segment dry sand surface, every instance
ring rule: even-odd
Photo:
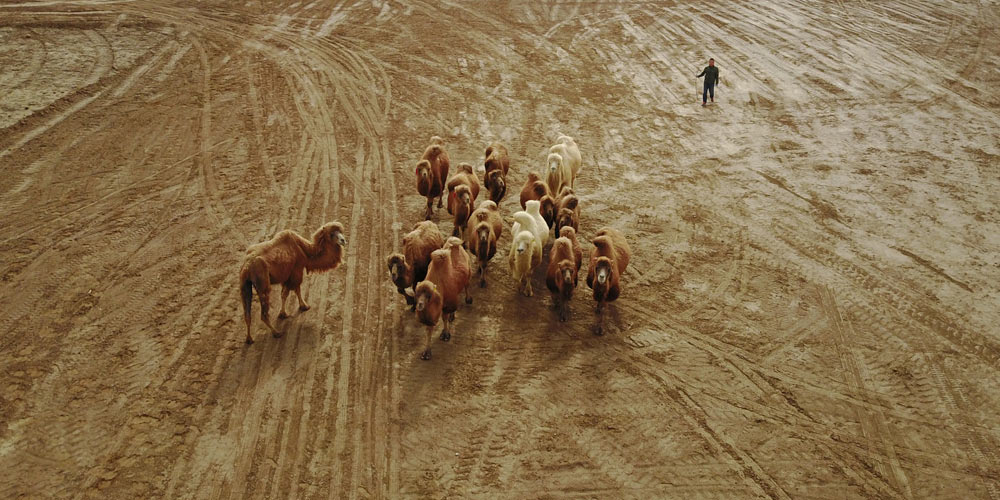
[[[1000,498],[1000,3],[994,0],[626,1],[216,1],[4,1],[0,7],[0,499],[90,498]],[[593,336],[594,302],[582,281],[566,324],[558,323],[539,268],[532,298],[518,296],[504,258],[511,239],[507,225],[487,289],[474,288],[475,303],[460,309],[451,342],[435,341],[433,361],[420,361],[423,331],[389,282],[385,260],[424,213],[412,168],[432,135],[443,136],[453,161],[481,165],[485,145],[499,139],[511,152],[510,194],[500,206],[509,225],[521,185],[559,134],[575,136],[584,157],[579,181],[584,248],[603,225],[622,229],[634,250],[619,299],[608,310],[604,337]],[[307,235],[327,220],[343,222],[349,242],[343,267],[304,281],[311,310],[276,323],[286,336],[272,339],[254,313],[255,345],[245,346],[237,277],[245,247],[289,228]],[[723,75],[715,105],[701,108],[699,72],[712,55]],[[442,208],[433,217],[448,234],[453,226]]]

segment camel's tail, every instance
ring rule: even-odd
[[[268,290],[266,289],[267,271],[266,266],[262,260],[256,256],[246,261],[240,273],[240,289],[244,313],[244,318],[247,325],[248,333],[248,342],[250,339],[249,331],[251,322],[251,312],[254,288],[256,288],[258,295],[267,294]],[[260,276],[264,276],[264,280],[261,280]],[[262,308],[266,306],[262,301]]]

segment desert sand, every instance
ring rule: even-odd
[[[14,0],[0,7],[0,499],[113,498],[1000,498],[1000,4],[994,0],[620,1],[365,1]],[[433,361],[420,361],[423,330],[390,283],[385,260],[424,213],[412,170],[432,135],[443,137],[453,162],[481,166],[486,145],[501,140],[511,152],[510,190],[500,206],[508,223],[486,289],[474,288],[475,303],[460,308],[451,342],[435,342]],[[558,322],[539,268],[531,299],[517,294],[505,260],[519,188],[560,134],[573,135],[582,150],[580,236],[585,248],[601,226],[623,230],[634,250],[618,300],[608,308],[604,336],[594,336],[594,302],[581,280],[567,324]],[[341,221],[347,232],[346,262],[334,272],[307,276],[303,289],[313,309],[275,323],[285,336],[272,339],[254,313],[254,345],[245,345],[237,276],[246,247],[288,228],[307,235],[327,221]],[[723,77],[714,104],[701,108],[699,71],[714,57]],[[450,235],[451,218],[440,208],[432,218]]]

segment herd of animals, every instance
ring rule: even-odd
[[[433,333],[439,323],[443,323],[440,340],[449,341],[462,293],[466,304],[472,303],[469,287],[475,269],[481,287],[486,287],[487,266],[496,254],[504,223],[498,203],[506,196],[510,163],[506,147],[494,141],[485,151],[483,184],[489,197],[475,206],[482,185],[472,166],[463,162],[449,178],[450,162],[441,137],[434,136],[415,168],[417,192],[427,200],[424,218],[402,239],[402,252],[388,256],[389,277],[427,332],[422,359],[430,360]],[[573,137],[560,136],[547,154],[543,178],[531,172],[520,193],[521,210],[512,214],[512,242],[507,254],[508,265],[520,294],[533,296],[531,276],[541,264],[544,251],[551,238],[546,283],[560,321],[567,321],[570,303],[583,262],[583,250],[577,238],[580,219],[580,201],[573,190],[583,159]],[[342,224],[333,221],[320,227],[309,240],[288,229],[277,234],[273,239],[249,247],[240,272],[240,286],[247,332],[246,343],[251,345],[251,311],[253,290],[257,290],[262,319],[275,338],[281,335],[269,321],[269,294],[271,284],[282,284],[280,320],[288,317],[284,307],[290,292],[295,292],[301,312],[310,309],[299,292],[305,272],[323,272],[335,269],[342,262],[342,249],[347,243]],[[616,300],[620,292],[620,279],[628,264],[631,251],[622,232],[606,226],[593,237],[586,283],[592,289],[598,316],[596,334],[602,334],[604,303]],[[440,209],[447,194],[447,212],[453,216],[454,230],[446,239],[432,219],[435,198]]]

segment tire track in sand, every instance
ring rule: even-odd
[[[796,430],[816,437],[815,441],[846,476],[871,494],[892,497],[901,497],[880,475],[870,474],[854,460],[849,463],[842,453],[834,450],[827,442],[831,432],[837,430],[830,424],[823,424],[796,404],[786,391],[775,384],[774,380],[782,381],[797,389],[804,389],[838,401],[847,401],[866,408],[877,407],[859,400],[850,399],[838,393],[804,381],[804,377],[815,376],[811,374],[795,374],[795,377],[760,366],[748,360],[745,354],[728,352],[725,344],[721,345],[716,341],[680,323],[667,324],[651,315],[654,310],[634,302],[620,305],[646,317],[663,332],[674,330],[683,335],[683,341],[728,364],[735,374],[745,378],[752,388],[757,389],[765,399],[780,402],[784,408],[780,423],[784,425],[795,424]],[[627,354],[631,359],[631,366],[649,374],[651,378],[673,380],[677,389],[683,389],[683,382],[677,379],[672,366],[630,350]],[[756,407],[755,403],[739,394],[739,405],[745,407]],[[761,409],[768,415],[773,415],[778,408],[770,406]],[[708,423],[709,415],[705,412],[701,417]],[[735,464],[743,465],[743,461],[735,459]],[[837,442],[843,442],[846,436],[842,436]],[[732,404],[732,398],[726,399]],[[777,482],[771,477],[770,482]],[[859,448],[852,446],[852,450]]]
[[[40,124],[29,129],[10,145],[0,151],[0,159],[9,155],[64,121],[68,117],[83,109],[104,95],[109,89],[105,87],[87,96],[74,101],[78,94],[87,90],[89,86],[78,90],[72,95],[59,99],[50,107],[58,109],[67,104],[68,106],[56,112],[52,118]],[[150,57],[144,62],[136,65],[132,71],[122,76],[110,77],[110,84],[114,84],[119,77],[125,79],[115,91],[129,88],[134,82],[133,75],[144,73],[148,68],[162,57],[172,47],[166,43],[147,52]],[[99,81],[91,86],[101,85]]]
[[[215,179],[212,152],[208,146],[211,140],[212,102],[211,84],[212,72],[208,55],[203,45],[197,36],[191,36],[190,41],[198,53],[203,71],[201,105],[201,117],[199,125],[199,139],[200,149],[196,158],[196,164],[199,171],[201,184],[201,192],[204,202],[204,206],[210,217],[216,220],[219,227],[225,228],[233,240],[241,243],[244,248],[249,244],[244,234],[236,230],[232,217],[227,213],[223,203],[218,195],[218,187]]]
[[[969,354],[980,354],[980,359],[991,351],[982,349],[982,344],[969,345],[969,340],[963,334],[963,328],[934,310],[916,307],[909,293],[892,285],[856,264],[837,255],[816,243],[805,240],[790,228],[780,226],[775,237],[789,246],[797,253],[834,272],[850,284],[837,288],[857,307],[867,309],[871,308],[875,318],[884,316],[886,312],[874,307],[879,303],[884,304],[909,322],[919,334],[908,336],[907,341],[913,344],[917,352],[934,352],[931,342],[944,342],[966,348]],[[976,464],[985,487],[992,498],[998,491],[996,482],[989,480],[990,474],[988,467],[995,468],[997,464],[996,454],[986,438],[976,431],[978,427],[967,417],[968,399],[963,391],[951,383],[935,362],[927,362],[935,386],[947,408],[946,417],[949,421],[951,429],[966,443],[971,454],[978,458]],[[886,407],[864,405],[875,410]],[[987,357],[984,361],[990,362],[992,358]]]
[[[860,407],[855,407],[860,424],[869,446],[869,455],[875,460],[882,476],[888,478],[896,490],[901,492],[905,498],[909,499],[913,497],[908,478],[901,467],[884,414],[879,410],[867,411]],[[847,384],[856,398],[867,401],[867,391],[859,390],[865,388],[865,380],[870,378],[863,360],[851,348],[857,334],[853,329],[849,320],[841,312],[837,305],[835,296],[829,288],[825,287],[820,290],[821,303],[825,313],[832,320],[833,338]],[[872,452],[872,447],[880,442],[885,451],[885,456],[889,457],[888,464],[878,458],[877,454]]]

